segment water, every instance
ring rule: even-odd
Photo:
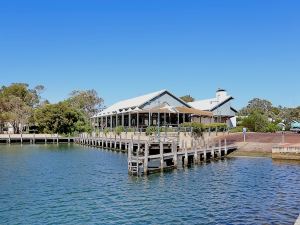
[[[180,170],[138,178],[127,176],[127,159],[125,154],[86,148],[80,146],[54,145],[24,145],[23,147],[17,146],[0,146],[0,224],[170,224],[293,224],[300,213],[300,163],[274,162],[270,159],[264,158],[244,158],[230,159],[201,165],[188,169]]]

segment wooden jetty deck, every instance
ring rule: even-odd
[[[237,149],[237,147],[232,145],[227,145],[226,139],[222,140],[220,139],[216,142],[208,142],[204,145],[200,145],[195,141],[192,140],[188,145],[187,141],[183,140],[181,142],[176,139],[161,138],[160,140],[152,137],[147,140],[142,140],[137,137],[139,136],[128,138],[109,137],[103,136],[93,137],[85,135],[80,136],[73,141],[78,144],[124,152],[128,152],[128,172],[132,175],[140,175],[182,167],[210,160],[220,159],[230,153]]]
[[[75,138],[73,137],[63,137],[56,134],[53,135],[49,134],[1,134],[0,137],[0,144],[50,144],[69,143],[73,143]]]

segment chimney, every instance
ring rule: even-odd
[[[216,98],[219,100],[223,99],[227,97],[227,91],[225,89],[221,89],[219,88],[216,92]]]

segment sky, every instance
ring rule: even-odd
[[[235,98],[234,105],[238,109],[246,105],[250,99],[257,97],[271,100],[273,104],[293,107],[300,105],[300,1],[292,0],[178,0],[51,0],[11,0],[7,1],[1,0],[0,5],[0,86],[16,82],[26,82],[32,87],[41,84],[46,87],[42,97],[54,103],[67,98],[72,90],[95,89],[104,100],[107,106],[117,101],[163,89],[167,89],[177,96],[189,94],[198,100],[213,97],[217,88],[224,88]]]

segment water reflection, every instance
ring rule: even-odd
[[[47,145],[1,146],[0,151],[0,224],[112,224],[225,224],[293,224],[300,213],[300,163],[291,161],[273,161],[267,158],[248,158],[228,159],[195,165],[190,167],[142,177],[128,176],[127,171],[127,155],[122,153],[72,145]]]

